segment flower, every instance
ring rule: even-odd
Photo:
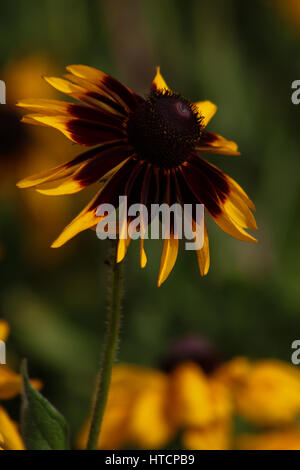
[[[300,372],[296,367],[278,360],[272,359],[268,359],[251,362],[245,358],[236,358],[220,367],[216,374],[216,379],[222,382],[229,387],[233,394],[236,409],[238,414],[250,422],[260,426],[275,426],[286,425],[295,422],[300,412]]]
[[[7,413],[1,405],[0,408],[0,450],[25,450],[24,444],[19,432],[17,424],[13,422]]]
[[[128,197],[128,206],[140,202],[150,208],[151,204],[173,203],[190,204],[203,204],[216,223],[223,231],[240,240],[252,242],[257,241],[244,229],[257,229],[256,223],[251,210],[255,210],[254,205],[240,186],[230,177],[200,157],[202,153],[215,154],[239,155],[237,144],[205,129],[216,111],[216,106],[209,101],[192,103],[168,88],[158,68],[151,87],[150,95],[145,99],[135,93],[112,77],[96,69],[81,65],[67,66],[68,73],[64,79],[50,77],[44,79],[53,87],[84,104],[46,100],[29,99],[18,102],[20,106],[35,113],[25,116],[24,121],[33,124],[40,124],[56,128],[75,143],[91,148],[68,162],[46,172],[24,179],[17,184],[21,188],[36,188],[41,193],[47,195],[74,194],[97,182],[101,186],[98,194],[64,230],[51,247],[59,247],[83,230],[95,227],[100,220],[96,213],[100,204],[108,203],[118,208],[120,194]],[[166,280],[174,266],[178,255],[178,239],[175,229],[176,225],[173,219],[170,234],[164,243],[158,280],[158,287]],[[205,226],[204,245],[196,252],[201,275],[206,275],[210,265],[208,236]],[[118,245],[117,262],[123,261],[129,242],[121,236]],[[140,261],[141,267],[146,267],[147,257],[144,248],[144,240],[141,236]],[[118,229],[126,234],[130,218]],[[197,225],[192,213],[191,229]],[[45,187],[45,183],[51,183],[52,187]]]
[[[25,126],[20,123],[21,116],[19,109],[14,106],[20,96],[38,97],[42,95],[47,98],[56,99],[58,92],[50,87],[39,77],[44,73],[57,68],[48,58],[37,55],[27,55],[22,58],[8,62],[2,72],[2,76],[7,86],[7,104],[0,107],[0,132],[1,138],[0,161],[1,180],[0,197],[1,202],[11,198],[16,202],[27,223],[22,228],[24,246],[26,250],[26,255],[38,265],[52,265],[60,261],[67,254],[58,250],[55,257],[49,248],[49,243],[61,226],[67,222],[71,201],[66,198],[57,204],[37,193],[32,191],[25,192],[22,198],[15,194],[14,185],[16,180],[20,179],[22,175],[34,173],[41,170],[41,154],[43,158],[43,164],[47,168],[58,164],[62,154],[66,159],[74,156],[74,148],[59,134],[51,136],[47,128],[43,129],[36,126]],[[6,255],[6,245],[4,240],[0,255],[0,259]],[[40,220],[41,213],[47,214],[41,226]]]
[[[206,360],[212,352],[211,359],[215,357],[216,351],[212,345],[199,337],[198,346],[195,337],[177,342],[167,355],[167,372],[153,369],[124,364],[116,365],[113,370],[112,382],[98,447],[102,449],[122,449],[126,448],[155,449],[177,445],[188,450],[264,449],[298,449],[300,445],[299,408],[299,392],[300,380],[297,368],[278,360],[273,359],[252,361],[238,357],[220,365],[219,361],[206,372],[201,364],[213,364]],[[85,448],[89,427],[87,422],[78,438],[78,448]],[[194,359],[186,360],[186,356],[196,356],[197,364]],[[169,358],[175,352],[173,366]],[[234,426],[237,422],[243,426]],[[180,362],[180,351],[183,357]]]
[[[186,449],[226,449],[230,447],[232,410],[230,396],[225,387],[206,376],[198,365],[191,363],[181,363],[172,373],[168,374],[155,370],[125,364],[116,366],[113,371],[111,386],[99,441],[99,448],[106,449],[120,449],[127,445],[134,446],[143,449],[152,449],[163,448],[176,439],[178,435],[182,433],[182,441]],[[85,448],[89,427],[87,422],[78,439],[78,448]]]
[[[168,376],[160,371],[124,364],[115,366],[113,370],[111,383],[108,400],[103,421],[99,445],[104,449],[118,449],[123,447],[127,443],[132,441],[137,444],[142,448],[158,448],[164,445],[173,435],[173,428],[167,419],[166,412],[163,407],[167,391],[168,385]],[[85,448],[87,440],[89,427],[88,421],[79,436],[78,443],[78,448]]]
[[[18,427],[16,423],[12,421],[5,409],[0,405],[0,449],[11,450],[24,450],[24,445],[22,439],[19,433]],[[0,365],[0,400],[12,399],[20,393],[22,385],[22,377],[4,365]],[[0,341],[6,342],[9,333],[9,326],[7,322],[0,319]],[[41,388],[41,382],[38,380],[32,380],[31,382],[34,387]]]
[[[11,399],[18,395],[21,391],[22,385],[22,377],[11,369],[5,365],[0,364],[0,400],[6,400]],[[5,321],[0,319],[0,340],[5,342],[8,336],[9,332],[9,325]],[[32,380],[31,382],[33,386],[37,388],[41,388],[41,382],[38,380]],[[1,427],[0,430],[1,433]]]

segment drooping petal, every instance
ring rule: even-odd
[[[161,92],[170,90],[160,72],[160,66],[156,67],[156,74],[151,86],[151,90],[154,91],[161,91]]]
[[[202,248],[196,251],[198,264],[201,276],[205,276],[208,272],[210,264],[209,240],[207,231],[206,222],[204,216],[204,237],[203,244]],[[178,196],[179,200],[184,207],[184,204],[192,204],[193,208],[192,211],[192,215],[196,219],[196,214],[194,208],[194,204],[198,202],[194,196],[187,192],[187,188],[182,185],[180,186],[180,176],[176,172],[175,179],[175,183]],[[195,232],[196,226],[196,221],[197,220],[192,219],[191,225],[191,229]],[[183,188],[183,193],[181,192]]]
[[[129,236],[126,237],[128,238],[123,239],[119,239],[118,244],[117,253],[117,257],[116,262],[118,263],[122,262],[126,255],[128,248],[130,244],[131,240]],[[128,229],[129,223],[127,223],[126,226],[126,232],[128,235]]]
[[[242,241],[252,242],[256,242],[258,241],[254,237],[249,234],[229,216],[227,215],[225,211],[217,215],[218,216],[213,216],[214,221],[215,221],[220,228],[226,233],[235,238]]]
[[[158,286],[159,288],[166,279],[167,279],[173,268],[176,262],[178,253],[179,241],[178,239],[174,238],[174,234],[171,233],[169,239],[165,239],[164,244],[163,251],[161,259],[161,263],[158,280]]]
[[[144,247],[144,240],[142,237],[140,240],[140,265],[142,269],[146,267],[147,263],[147,256]]]
[[[17,183],[18,188],[28,188],[35,187],[42,184],[60,180],[74,173],[75,169],[82,163],[88,161],[97,155],[100,155],[104,151],[112,147],[120,145],[123,141],[118,140],[103,144],[80,154],[66,163],[63,164],[51,169],[44,172],[39,173],[26,178]]]
[[[233,141],[230,141],[219,135],[214,133],[204,131],[201,136],[200,143],[196,146],[196,150],[202,153],[210,153],[217,154],[232,155],[239,156],[240,154],[237,144]]]
[[[117,263],[121,262],[125,258],[127,251],[128,245],[129,247],[128,239],[130,239],[128,232],[128,213],[123,214],[123,219],[119,228],[119,240],[117,254]],[[139,162],[132,171],[125,185],[124,195],[127,199],[127,203],[129,208],[132,204],[138,203],[140,201],[135,200],[134,191],[134,186],[136,183],[137,178],[144,165]]]
[[[204,223],[204,243],[202,248],[196,251],[198,264],[201,276],[205,276],[208,272],[210,264],[210,263],[209,240],[206,225],[206,223]]]
[[[228,197],[223,204],[223,207],[228,216],[241,226],[241,227],[250,229],[255,230],[257,229],[257,225],[254,217],[248,206],[238,194],[234,191],[230,191]]]
[[[152,165],[148,165],[146,169],[141,187],[141,225],[140,229],[141,233],[140,246],[140,264],[141,268],[145,268],[147,261],[147,256],[144,247],[144,238],[146,231],[147,227],[145,225],[145,220],[144,207],[148,208],[151,204],[149,204],[150,189],[150,183],[152,179],[153,174],[153,170],[151,166]],[[149,212],[148,217],[147,223],[149,220]],[[150,216],[151,218],[151,213]]]
[[[213,103],[207,100],[205,101],[201,101],[193,103],[194,106],[202,119],[201,123],[205,128],[209,122],[215,114],[217,110],[217,106]]]
[[[225,176],[222,172],[200,158],[198,161],[191,160],[188,164],[182,165],[181,174],[183,175],[184,181],[180,183],[180,186],[185,202],[192,203],[194,195],[194,203],[202,203],[212,216],[221,213],[221,209],[220,202],[225,201],[229,191],[228,185]],[[189,195],[189,191],[191,192],[193,196]]]
[[[84,189],[88,186],[98,181],[104,184],[109,177],[131,156],[132,150],[122,146],[120,147],[114,147],[105,151],[86,162],[75,172],[61,182],[60,181],[53,187],[49,189],[42,189],[38,188],[37,191],[45,195],[53,196],[69,194],[74,194]]]
[[[130,173],[133,169],[136,163],[130,158],[121,168],[120,170],[109,179],[105,185],[98,193],[95,197],[83,210],[64,230],[61,234],[54,242],[52,245],[53,248],[57,248],[61,246],[71,239],[79,233],[85,230],[96,226],[101,219],[101,217],[97,216],[97,210],[100,204],[108,203],[113,205],[116,209],[118,206],[119,195],[122,195],[124,190],[124,181],[126,181]]]
[[[203,168],[201,172],[201,169],[191,165],[182,166],[182,173],[186,183],[189,188],[198,202],[203,204],[219,227],[226,233],[240,240],[256,242],[257,240],[249,234],[228,214],[224,208],[224,203],[229,196],[230,190],[226,180],[226,175],[216,168],[203,160],[202,162]],[[208,165],[205,169],[204,164]],[[206,176],[210,173],[210,177]]]
[[[230,187],[231,191],[238,195],[251,210],[255,212],[256,208],[253,202],[246,193],[240,185],[232,178],[228,175],[226,175],[227,181]]]
[[[158,286],[159,288],[166,279],[167,279],[173,268],[177,260],[179,244],[179,240],[177,236],[174,232],[175,222],[171,223],[169,238],[165,238],[164,242],[158,279]],[[164,200],[170,207],[174,202],[174,194],[172,190],[174,184],[173,177],[171,177],[170,172],[167,172],[165,176],[166,180],[166,190]],[[167,236],[166,232],[163,236]]]
[[[216,167],[200,158],[195,160],[193,159],[191,164],[192,168],[196,171],[195,175],[191,173],[190,178],[199,177],[201,180],[201,184],[207,185],[207,190],[210,194],[214,202],[217,202],[218,206],[236,223],[243,228],[252,229],[257,229],[256,221],[250,209],[254,205],[243,190],[236,184],[235,186],[235,181]],[[197,181],[195,181],[195,185],[197,185]],[[218,215],[216,211],[214,215]]]

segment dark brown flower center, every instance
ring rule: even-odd
[[[130,115],[127,125],[128,138],[130,143],[134,148],[138,158],[149,162],[159,167],[168,168],[177,167],[186,160],[199,140],[201,135],[201,119],[197,113],[193,109],[192,104],[180,96],[170,92],[164,93],[155,92]]]

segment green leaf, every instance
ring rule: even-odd
[[[22,409],[22,433],[26,448],[29,450],[64,450],[68,448],[68,427],[64,418],[37,390],[33,388],[29,381],[26,361],[24,360],[21,368],[23,380]]]

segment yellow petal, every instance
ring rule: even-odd
[[[76,180],[76,175],[80,173],[80,171],[86,166],[85,162],[78,170],[74,172],[74,168],[70,173],[72,174],[68,178],[58,184],[56,183],[55,187],[44,189],[37,188],[36,191],[44,195],[51,196],[63,195],[74,194],[88,187],[80,182],[80,180]],[[99,180],[97,186],[100,190],[106,182],[108,178],[109,178],[128,160],[126,160],[108,172]],[[61,181],[62,177],[58,180]]]
[[[236,193],[247,205],[251,210],[255,211],[256,209],[254,204],[240,185],[233,179],[227,175],[226,174],[227,181],[230,187],[231,191]]]
[[[90,210],[96,200],[99,196],[103,188],[101,188],[94,198],[81,212],[77,217],[72,220],[70,224],[66,227],[60,235],[53,243],[51,246],[52,248],[56,248],[60,247],[79,233],[85,230],[96,226],[101,219],[101,217],[97,216],[97,208]]]
[[[53,243],[51,246],[53,248],[59,248],[79,233],[98,224],[101,219],[101,217],[96,216],[96,211],[88,211],[84,210],[66,227],[60,235]]]
[[[22,385],[22,377],[6,366],[1,364],[0,369],[0,400],[4,400],[11,399],[18,395],[21,391]],[[40,389],[42,385],[39,380],[32,380],[31,382],[34,387]]]
[[[33,175],[22,180],[17,183],[17,186],[21,189],[34,187],[44,183],[53,181],[60,180],[68,176],[74,172],[74,168],[71,169],[67,167],[66,163],[55,168]]]
[[[111,99],[111,95],[110,95],[103,90],[103,88],[101,88],[93,83],[77,76],[70,74],[65,74],[64,77],[68,80],[85,89],[94,92],[99,93],[104,96],[110,97]]]
[[[0,320],[0,340],[2,341],[6,341],[9,334],[9,330],[10,330],[9,326],[7,322],[3,320]]]
[[[75,181],[73,175],[72,177],[67,179],[67,180],[55,187],[47,189],[37,189],[35,190],[41,194],[51,196],[64,195],[75,194],[85,188],[81,185],[79,181]]]
[[[140,264],[141,268],[145,268],[145,267],[147,263],[147,256],[144,247],[144,240],[145,239],[141,238],[140,243]]]
[[[67,137],[74,142],[76,142],[76,141],[72,136],[72,134],[68,131],[68,127],[67,126],[71,119],[70,116],[47,115],[34,114],[33,115],[29,115],[25,117],[31,119],[32,119],[43,124],[54,128],[58,130],[64,134]]]
[[[230,193],[227,198],[223,205],[224,209],[230,218],[236,223],[242,227],[255,230],[257,227],[255,219],[253,215],[246,204],[234,193]]]
[[[164,244],[158,280],[158,286],[159,288],[167,278],[175,265],[178,253],[179,240],[175,238],[173,234],[170,234],[170,238],[164,240]]]
[[[92,67],[81,65],[72,65],[65,68],[74,75],[72,76],[66,76],[74,81],[74,77],[75,75],[75,82],[76,81],[91,90],[91,84],[95,85],[97,93],[104,94],[112,98],[126,109],[128,110],[128,106],[118,93],[114,90],[114,86],[109,86],[109,83],[113,84],[118,81],[114,79],[114,78],[103,72],[99,70]],[[122,84],[120,85],[131,93],[134,93],[129,88]]]
[[[89,66],[83,65],[71,65],[66,67],[67,70],[76,76],[80,78],[86,79],[94,83],[98,84],[102,82],[103,78],[104,78],[108,75],[103,72],[95,68]]]
[[[209,122],[211,119],[215,114],[217,110],[217,106],[213,103],[207,100],[203,101],[195,102],[194,105],[196,109],[199,114],[203,118],[202,125],[206,127]]]
[[[156,74],[151,86],[151,89],[153,89],[157,91],[168,91],[169,89],[169,88],[166,83],[160,72],[160,66],[156,67]]]
[[[254,237],[249,234],[240,226],[223,210],[219,215],[213,217],[214,220],[217,224],[224,232],[237,239],[242,241],[253,242],[257,242],[257,241]]]
[[[44,124],[40,123],[34,119],[33,120],[32,115],[27,115],[22,117],[21,122],[27,124],[38,126],[48,127]]]
[[[203,247],[199,250],[197,250],[197,256],[198,264],[201,276],[205,276],[208,272],[210,264],[210,263],[209,240],[206,225],[206,223],[204,223],[204,242]]]
[[[72,96],[73,94],[84,93],[87,91],[85,89],[70,82],[64,79],[57,77],[44,77],[45,81],[55,88],[56,89],[61,92]]]
[[[71,103],[57,100],[43,99],[25,99],[18,102],[17,106],[36,112],[39,112],[49,114],[53,112],[55,114],[66,114]]]
[[[118,263],[122,262],[126,255],[127,251],[127,239],[119,239],[118,244],[117,254],[117,258],[116,262]]]
[[[238,146],[235,141],[231,141],[226,139],[220,135],[215,134],[216,138],[216,139],[211,142],[209,142],[206,144],[200,145],[196,147],[197,150],[204,153],[210,153],[217,154],[240,156],[240,153],[238,150]]]
[[[105,110],[120,116],[121,114],[107,104],[103,103],[95,98],[88,95],[89,89],[79,85],[73,83],[67,80],[61,78],[53,77],[44,77],[47,82],[56,89],[78,100],[101,109],[101,110]],[[107,95],[104,91],[100,94],[107,96]]]
[[[18,429],[17,425],[12,421],[7,413],[4,408],[0,407],[0,430],[4,444],[5,449],[12,450],[25,450],[24,444],[20,435]]]

